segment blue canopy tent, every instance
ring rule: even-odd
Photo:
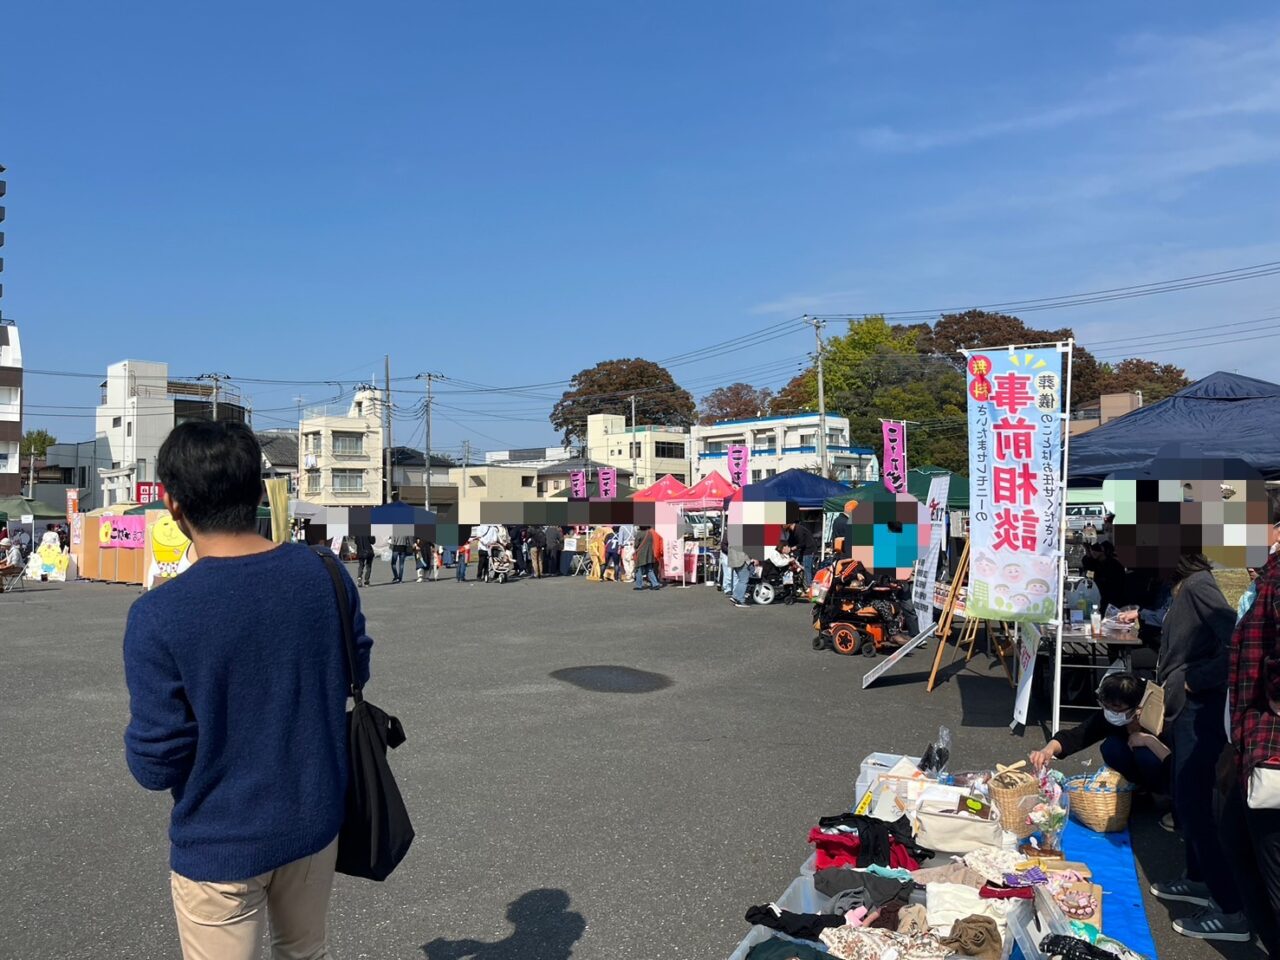
[[[1072,439],[1069,452],[1068,480],[1080,486],[1098,485],[1110,473],[1145,466],[1166,445],[1179,442],[1199,449],[1205,457],[1243,459],[1268,479],[1280,479],[1280,385],[1235,374],[1216,372],[1170,397],[1144,407]]]
[[[768,501],[793,503],[803,510],[821,510],[827,498],[843,495],[847,497],[852,490],[848,485],[827,479],[800,469],[789,469],[767,479],[747,484],[741,491],[741,499],[748,502]]]

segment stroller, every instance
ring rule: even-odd
[[[850,655],[860,651],[864,656],[873,657],[881,650],[898,646],[897,636],[903,629],[904,596],[902,586],[886,575],[874,579],[859,560],[843,559],[816,572],[808,595],[813,605],[814,650],[823,650],[828,644],[839,654]]]
[[[489,549],[489,560],[486,572],[486,582],[492,582],[505,583],[514,577],[515,573],[514,559],[508,545],[503,543],[495,543]]]
[[[794,560],[787,566],[778,566],[767,560],[753,568],[748,582],[748,593],[757,605],[768,605],[780,600],[787,605],[792,605],[807,594],[807,586],[804,581],[804,569]]]

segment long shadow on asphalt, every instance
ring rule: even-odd
[[[581,914],[570,910],[570,897],[564,890],[543,888],[527,892],[511,903],[506,912],[506,919],[516,927],[508,938],[494,942],[484,942],[471,939],[450,940],[439,937],[423,945],[422,950],[427,960],[569,960],[574,946],[585,932],[586,922]]]

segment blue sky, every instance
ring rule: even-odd
[[[216,371],[247,378],[351,381],[380,371],[389,351],[395,377],[429,369],[481,384],[560,382],[600,359],[629,355],[662,359],[811,312],[856,313],[956,306],[1109,288],[1280,260],[1280,16],[1271,4],[1150,4],[657,2],[632,4],[543,2],[425,3],[22,4],[6,12],[0,150],[9,183],[4,313],[21,323],[28,368],[93,373],[124,357],[167,360],[176,376]],[[1267,335],[1280,311],[1280,277],[1026,316],[1046,326],[1070,325],[1103,358],[1125,355],[1118,338],[1168,332],[1154,357],[1202,374],[1219,368],[1280,380]],[[490,449],[556,441],[546,417],[555,389],[514,396],[441,389],[434,446]],[[709,352],[673,371],[697,395],[736,378],[776,386],[797,370],[813,338],[797,333],[735,353]],[[30,375],[27,419],[66,439],[89,438],[97,389],[92,379]],[[319,403],[336,387],[245,384],[261,427],[286,425],[297,394]],[[1187,342],[1185,331],[1256,319],[1217,342]],[[421,441],[418,424],[401,422],[397,439]]]

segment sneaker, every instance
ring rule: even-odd
[[[1213,905],[1194,914],[1174,921],[1173,928],[1178,933],[1190,938],[1205,940],[1217,940],[1241,942],[1251,942],[1253,938],[1249,925],[1242,912],[1226,914]]]
[[[1161,828],[1169,832],[1176,832],[1176,826],[1172,811],[1166,813],[1160,818],[1159,823]]]
[[[1169,902],[1182,902],[1205,906],[1209,906],[1211,902],[1211,897],[1208,887],[1204,883],[1190,880],[1184,877],[1170,882],[1150,884],[1149,892],[1158,899]]]

